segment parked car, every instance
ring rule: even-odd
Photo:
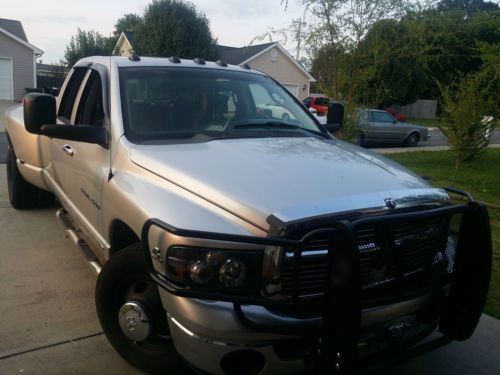
[[[285,122],[295,118],[294,117],[287,109],[277,103],[276,103],[270,102],[272,103],[261,104],[257,105],[257,107],[263,114],[267,113],[270,118],[283,120]]]
[[[397,121],[389,112],[373,109],[361,109],[357,111],[359,131],[358,145],[364,145],[369,143],[388,144],[403,144],[407,146],[413,147],[417,146],[420,141],[427,141],[430,137],[427,127]]]
[[[312,108],[316,109],[317,113],[317,116],[323,116],[327,114],[328,112],[328,107],[331,102],[332,102],[330,98],[325,96],[310,96],[303,100],[303,104],[308,108]]]
[[[113,56],[83,58],[71,69],[58,98],[41,92],[25,95],[24,104],[6,112],[8,190],[10,202],[17,210],[38,207],[56,199],[63,206],[56,212],[67,233],[98,276],[95,292],[97,314],[106,337],[121,356],[135,366],[151,373],[180,374],[181,358],[202,373],[263,375],[301,372],[351,374],[356,369],[397,361],[472,335],[485,304],[491,273],[491,239],[487,209],[465,192],[432,187],[425,180],[396,163],[351,144],[340,141],[329,133],[339,129],[338,115],[332,106],[324,128],[288,91],[261,72],[242,67],[200,60]],[[257,107],[272,98],[295,117],[287,122],[269,120]],[[461,195],[465,202],[453,203],[450,192]],[[54,266],[66,267],[54,257]]]
[[[317,111],[315,108],[309,108],[309,110],[311,113],[320,124],[325,125],[326,125],[327,121],[327,116],[318,116]]]

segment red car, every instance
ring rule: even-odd
[[[308,108],[312,108],[316,109],[317,113],[318,116],[322,116],[327,114],[328,112],[328,105],[331,104],[332,100],[328,97],[324,96],[310,96],[303,100],[303,104]]]
[[[396,109],[392,108],[389,108],[385,109],[385,111],[391,114],[394,118],[400,122],[405,122],[408,118],[404,115],[397,111]]]

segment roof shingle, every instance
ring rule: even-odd
[[[20,21],[16,20],[6,19],[0,18],[0,28],[4,28],[3,29],[17,37],[26,42],[28,42],[24,29]]]
[[[274,44],[275,42],[263,44],[257,45],[252,45],[244,47],[239,48],[219,45],[216,46],[217,52],[221,60],[223,60],[230,64],[238,65]]]

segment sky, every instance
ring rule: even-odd
[[[41,58],[45,64],[57,62],[64,56],[64,50],[72,35],[76,34],[78,26],[84,30],[94,30],[108,36],[112,33],[116,20],[125,14],[132,13],[142,14],[150,0],[18,0],[1,0],[0,18],[16,19],[22,22],[29,42],[45,52]],[[209,20],[213,36],[217,39],[219,44],[240,47],[249,44],[252,39],[268,31],[271,27],[275,29],[286,27],[290,24],[292,20],[300,17],[303,9],[299,0],[289,0],[289,5],[286,11],[278,0],[192,0],[198,10],[204,12]],[[253,43],[256,44],[270,41],[268,40]]]

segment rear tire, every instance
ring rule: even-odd
[[[17,209],[27,209],[36,207],[38,202],[38,188],[27,182],[24,179],[20,173],[17,164],[17,159],[13,150],[9,145],[7,152],[7,178],[9,197],[10,202],[12,206]]]
[[[166,312],[163,308],[156,284],[149,275],[141,244],[137,243],[127,247],[111,257],[103,267],[97,280],[95,298],[97,313],[104,332],[108,340],[117,352],[128,362],[134,366],[150,373],[176,374],[181,373],[182,361],[175,349],[170,333],[166,316]],[[147,338],[140,341],[135,341],[127,336],[120,326],[119,319],[120,310],[126,302],[136,302],[143,306],[148,318],[150,329]]]
[[[7,152],[7,180],[10,204],[17,209],[29,209],[39,207],[48,207],[53,205],[55,198],[53,194],[35,186],[26,181],[21,174],[17,165],[17,158],[11,146],[9,146]]]
[[[419,133],[413,132],[407,138],[405,142],[406,146],[411,147],[415,147],[417,146],[420,139]]]

